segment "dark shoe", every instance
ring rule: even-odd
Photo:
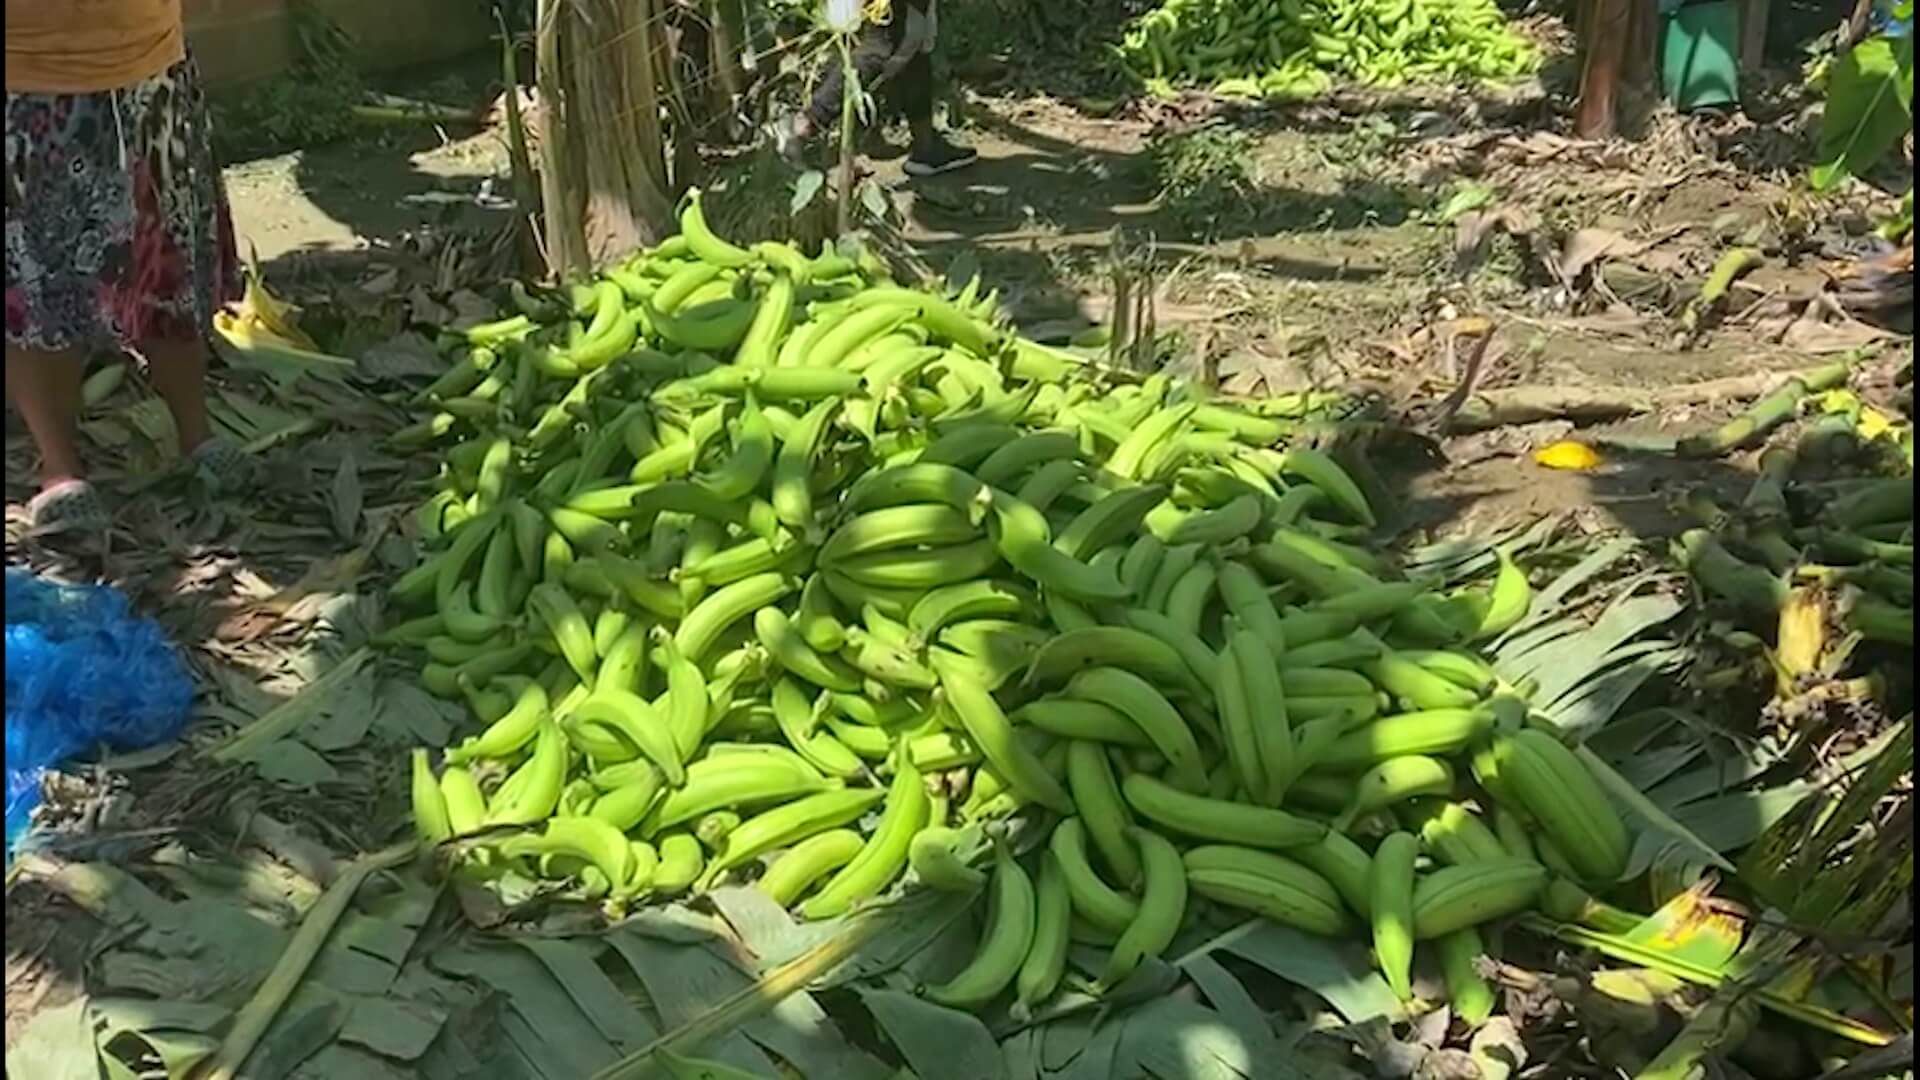
[[[216,494],[232,494],[244,492],[253,485],[257,472],[254,460],[235,444],[217,436],[209,438],[194,449],[189,458],[196,479],[209,491]]]
[[[953,145],[942,140],[935,140],[931,144],[913,148],[904,166],[905,174],[916,177],[930,177],[964,168],[975,163],[979,156],[976,150]]]

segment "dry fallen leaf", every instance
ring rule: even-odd
[[[1589,265],[1624,246],[1627,240],[1618,233],[1605,228],[1589,227],[1579,229],[1569,236],[1560,257],[1557,270],[1563,284],[1575,283]]]

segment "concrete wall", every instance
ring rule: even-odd
[[[455,57],[485,45],[493,25],[487,0],[304,0],[340,24],[357,41],[365,71],[392,71]],[[230,86],[281,73],[296,59],[298,47],[288,7],[301,0],[183,0],[188,39],[210,84]]]

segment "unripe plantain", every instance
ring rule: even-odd
[[[756,883],[759,888],[783,908],[791,905],[809,887],[849,861],[862,849],[865,841],[856,830],[843,828],[830,830],[810,837],[789,849],[778,858]]]
[[[1287,849],[1318,842],[1328,831],[1325,826],[1281,811],[1189,794],[1151,776],[1136,773],[1127,776],[1122,783],[1122,793],[1136,812],[1159,826],[1197,838],[1271,849]]]
[[[1450,792],[1455,782],[1453,769],[1442,759],[1417,754],[1393,758],[1375,765],[1355,781],[1348,805],[1334,824],[1343,831],[1354,821],[1365,815],[1420,796],[1443,796]]]
[[[1471,1028],[1480,1028],[1491,1015],[1496,1005],[1494,989],[1480,972],[1476,963],[1486,952],[1481,936],[1474,927],[1466,927],[1436,938],[1434,945],[1438,953],[1452,1011]]]
[[[1016,978],[1032,945],[1036,922],[1036,898],[1032,881],[1003,845],[997,845],[991,887],[995,895],[989,907],[990,919],[973,958],[965,968],[945,983],[925,988],[923,994],[932,1001],[953,1008],[972,1009],[987,1003]]]
[[[415,830],[422,840],[430,844],[438,844],[450,838],[454,833],[445,796],[432,770],[427,749],[414,749],[411,754],[411,790]]]
[[[1538,863],[1528,860],[1508,859],[1441,868],[1420,878],[1415,885],[1413,914],[1415,938],[1425,940],[1515,913],[1531,906],[1547,882],[1548,871]]]
[[[1519,623],[1527,614],[1531,604],[1532,592],[1526,573],[1517,566],[1506,547],[1495,549],[1500,565],[1490,592],[1489,603],[1474,636],[1476,640],[1483,640],[1498,636]]]
[[[1396,830],[1381,840],[1372,857],[1369,876],[1372,938],[1376,960],[1389,987],[1401,1001],[1411,1000],[1411,968],[1414,946],[1412,919],[1413,897],[1418,841],[1411,833]]]
[[[1429,710],[1451,708],[1471,708],[1479,699],[1480,695],[1462,687],[1422,666],[1413,659],[1397,652],[1388,652],[1361,665],[1361,670],[1380,688],[1409,710]]]
[[[1111,761],[1104,745],[1083,740],[1074,740],[1067,745],[1066,770],[1068,788],[1094,848],[1107,868],[1122,887],[1130,890],[1138,886],[1141,870],[1138,854],[1125,832],[1134,823],[1113,771]]]
[[[1452,755],[1494,728],[1496,714],[1488,708],[1446,708],[1397,714],[1379,718],[1341,737],[1316,757],[1315,766],[1336,770],[1364,768],[1393,757],[1408,755]]]
[[[1019,1023],[1031,1019],[1034,1008],[1053,994],[1064,974],[1073,918],[1071,902],[1063,872],[1055,856],[1050,851],[1042,853],[1035,900],[1036,910],[1034,929],[1030,946],[1015,980],[1016,1000],[1009,1013]]]
[[[1402,818],[1408,828],[1415,830],[1426,847],[1445,863],[1456,865],[1515,857],[1531,857],[1528,853],[1512,853],[1482,820],[1461,804],[1433,799],[1417,799],[1405,806]]]
[[[656,844],[659,857],[650,886],[658,895],[671,896],[684,892],[700,879],[706,862],[706,854],[699,840],[689,832],[673,832],[659,839]]]
[[[1340,936],[1352,926],[1334,886],[1304,866],[1268,852],[1229,846],[1204,846],[1191,849],[1183,856],[1191,891],[1213,901],[1254,912],[1296,929],[1327,936]]]
[[[1498,784],[1511,792],[1559,853],[1567,859],[1581,878],[1598,883],[1612,883],[1625,872],[1632,841],[1626,825],[1587,767],[1564,745],[1547,733],[1527,728],[1495,741],[1491,751],[1497,763]]]
[[[929,887],[945,891],[973,892],[987,883],[987,874],[968,864],[957,850],[964,837],[964,830],[936,826],[924,829],[912,837],[909,847],[909,863],[919,881]]]
[[[865,848],[800,908],[804,918],[833,918],[857,903],[880,893],[906,868],[911,841],[926,825],[931,810],[930,799],[919,770],[913,764],[910,756],[903,751],[895,755],[895,774],[886,797],[886,807]]]
[[[1049,851],[1057,860],[1064,874],[1075,913],[1092,924],[1113,933],[1122,933],[1138,913],[1138,904],[1135,899],[1114,889],[1103,880],[1089,861],[1086,850],[1086,834],[1082,819],[1068,816],[1056,825],[1049,842]]]
[[[1172,942],[1185,915],[1188,893],[1186,869],[1179,851],[1172,843],[1151,830],[1135,827],[1127,834],[1139,850],[1143,869],[1143,890],[1136,915],[1122,933],[1099,980],[1099,986],[1111,988],[1126,978],[1147,958],[1160,956]]]
[[[1288,850],[1288,856],[1310,869],[1332,885],[1349,910],[1363,918],[1371,918],[1371,860],[1367,852],[1343,833],[1330,830],[1320,842]]]

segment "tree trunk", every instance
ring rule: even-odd
[[[1643,95],[1648,102],[1661,96],[1661,39],[1664,23],[1657,0],[1631,0],[1631,32],[1624,67],[1624,82],[1638,95]]]
[[[709,34],[711,67],[724,111],[724,128],[729,139],[739,136],[735,119],[739,112],[746,81],[740,58],[746,39],[744,12],[739,0],[712,0],[709,6],[711,29]]]
[[[1740,65],[1743,72],[1754,73],[1760,71],[1764,63],[1768,24],[1770,20],[1771,0],[1745,0],[1741,12],[1741,40]]]
[[[1586,21],[1586,46],[1575,119],[1575,133],[1578,137],[1596,139],[1613,137],[1616,129],[1616,109],[1631,36],[1634,0],[1589,0],[1593,8]]]
[[[577,277],[663,237],[672,229],[672,181],[665,157],[669,143],[662,121],[662,74],[655,0],[542,0],[537,38],[536,76],[540,92],[543,133],[539,148],[548,268],[561,277]]]
[[[570,133],[565,72],[566,0],[541,0],[537,15],[535,77],[540,102],[538,151],[545,250],[549,271],[560,276],[583,274],[588,267],[583,221],[583,181],[574,171],[580,159],[569,143]]]

